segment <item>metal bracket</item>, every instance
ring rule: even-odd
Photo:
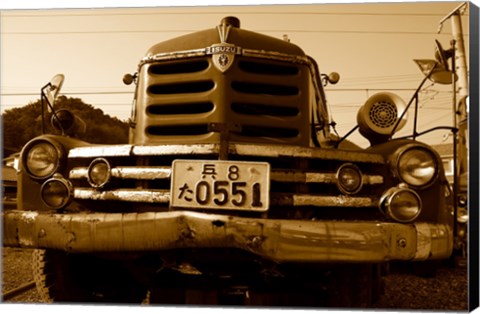
[[[240,132],[242,128],[240,124],[224,123],[210,123],[208,126],[208,132],[216,132],[220,133],[220,143],[219,160],[228,160],[228,149],[230,138],[230,132],[234,131],[235,132]]]

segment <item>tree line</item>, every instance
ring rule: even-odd
[[[86,130],[84,133],[76,134],[76,137],[89,143],[104,144],[119,144],[128,142],[128,124],[114,117],[104,114],[102,110],[85,103],[80,99],[63,96],[59,96],[55,103],[55,110],[63,109],[67,109],[84,121],[86,125]],[[23,146],[31,139],[42,134],[42,104],[40,99],[22,107],[7,110],[2,114],[3,134],[3,147],[12,150],[20,151]],[[50,121],[52,113],[49,113],[45,108],[45,133],[56,134],[61,134],[52,127]]]

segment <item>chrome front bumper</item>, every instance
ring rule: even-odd
[[[448,225],[423,223],[401,224],[396,223],[283,220],[245,218],[232,216],[208,214],[186,211],[134,213],[119,214],[95,213],[57,214],[10,210],[3,213],[3,236],[4,246],[32,248],[48,248],[76,252],[148,251],[188,248],[239,248],[278,262],[379,262],[391,260],[421,260],[446,258],[450,256],[453,245],[452,229]]]

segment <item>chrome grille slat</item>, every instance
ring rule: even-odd
[[[92,188],[75,188],[74,193],[74,198],[78,199],[89,200],[101,200],[133,202],[154,203],[169,203],[170,199],[170,191],[166,190],[148,190],[128,189],[124,189],[110,190],[106,191],[96,190]]]
[[[333,196],[328,196],[309,194],[295,194],[273,193],[272,194],[271,204],[279,206],[307,206],[330,207],[376,207],[378,203],[378,197],[344,196],[346,195]]]
[[[278,158],[284,157],[293,158],[302,158],[352,162],[364,162],[372,164],[384,164],[385,162],[383,155],[353,151],[345,151],[294,146],[287,146],[279,147],[278,145],[240,144],[229,144],[229,153],[241,156],[252,156]],[[220,144],[205,144],[173,145],[125,145],[105,146],[101,145],[89,147],[74,148],[69,151],[69,158],[121,157],[148,156],[165,156],[194,155],[200,160],[202,155],[214,155],[219,153],[220,149]]]
[[[378,203],[378,198],[374,197],[338,196],[325,196],[310,194],[296,195],[298,194],[276,193],[271,193],[271,206],[308,206],[331,207],[343,207],[347,206],[362,207],[375,207]],[[102,191],[86,188],[75,188],[74,197],[78,199],[91,200],[103,200],[132,202],[153,203],[166,204],[170,202],[170,192],[167,190],[149,190],[127,189],[122,189],[106,191]]]
[[[273,170],[271,173],[271,181],[275,182],[294,183],[315,183],[336,184],[337,182],[336,173],[307,172],[301,171],[283,170]],[[113,178],[128,179],[146,180],[165,179],[169,179],[171,176],[171,167],[155,166],[132,166],[130,167],[115,167],[111,169],[111,174]],[[70,179],[87,179],[88,175],[88,168],[84,167],[78,167],[71,170],[69,176]],[[370,175],[364,174],[362,177],[364,184],[374,185],[383,183],[383,177],[378,175]]]
[[[135,166],[133,167],[116,167],[111,169],[111,176],[115,178],[126,179],[148,180],[161,179],[166,179],[170,178],[171,172],[170,167],[143,167]],[[70,179],[87,179],[88,175],[88,168],[84,167],[76,167],[71,170],[69,176]]]

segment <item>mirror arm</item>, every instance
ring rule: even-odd
[[[412,97],[408,103],[406,107],[403,111],[400,117],[394,126],[394,127],[390,135],[391,138],[395,133],[395,132],[399,125],[401,120],[405,115],[415,99],[418,97],[418,94],[425,83],[432,73],[433,73],[434,67],[432,67],[432,68],[425,76],[417,88]]]
[[[354,132],[359,128],[359,125],[358,124],[353,128],[338,141],[335,144],[335,148],[338,148],[341,142],[343,142],[345,140]]]
[[[42,115],[42,133],[45,134],[45,113],[44,104],[45,100],[53,115],[60,127],[63,135],[65,134],[65,132],[55,111],[47,96],[46,95],[44,90],[47,88],[51,88],[52,89],[56,87],[54,86],[49,82],[44,86],[41,89],[41,95]]]

